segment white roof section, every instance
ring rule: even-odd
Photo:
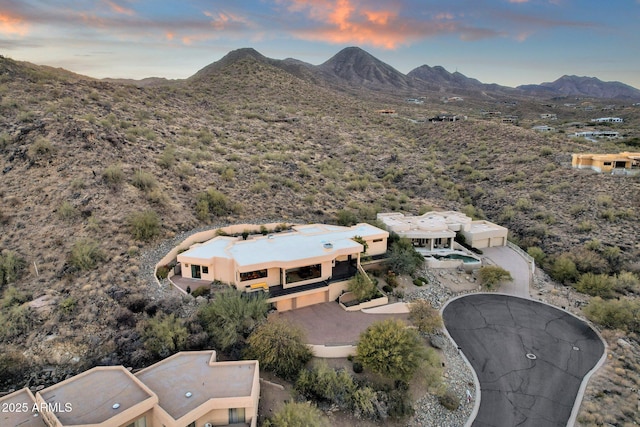
[[[432,211],[420,216],[406,216],[401,213],[380,213],[376,217],[383,222],[389,230],[410,237],[428,234],[437,234],[437,237],[445,237],[456,234],[452,232],[468,229],[471,223],[471,218],[462,213],[451,211],[436,212]]]
[[[242,240],[230,237],[217,237],[201,245],[192,248],[178,255],[179,258],[202,259],[222,258],[234,260],[239,268],[261,264],[278,262],[285,263],[300,260],[322,257],[331,258],[346,253],[360,252],[363,248],[360,244],[351,239],[357,235],[365,239],[388,237],[388,232],[366,223],[362,223],[351,227],[346,227],[318,224],[294,226],[293,231],[252,238],[248,240]]]

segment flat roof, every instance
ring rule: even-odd
[[[347,250],[360,251],[362,246],[352,239],[356,236],[364,237],[388,236],[388,232],[366,223],[362,223],[351,227],[346,227],[318,224],[294,226],[292,232],[272,234],[264,237],[256,237],[245,241],[227,237],[217,237],[202,245],[193,248],[180,254],[183,257],[206,259],[217,258],[230,258],[234,259],[239,268],[259,264],[277,262],[287,262],[324,256],[335,256],[338,252]]]
[[[38,394],[49,404],[59,403],[62,407],[67,404],[71,404],[71,410],[67,412],[54,412],[57,419],[64,425],[79,425],[104,423],[113,417],[153,397],[128,370],[121,366],[113,366],[109,367],[97,367],[48,388]],[[115,404],[119,404],[117,408],[113,408]]]
[[[481,220],[477,221],[473,221],[471,224],[471,227],[469,231],[471,233],[477,233],[492,230],[508,230],[504,227],[490,222],[488,221]]]
[[[25,388],[0,398],[0,426],[5,427],[47,427],[43,419],[38,413],[33,411],[35,403],[35,398],[28,389]]]
[[[215,362],[215,352],[211,351],[185,352],[179,353],[137,373],[136,377],[147,386],[155,392],[159,399],[159,405],[176,421],[209,400],[219,398],[248,397],[252,396],[254,380],[258,367],[258,361]]]

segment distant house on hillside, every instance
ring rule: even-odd
[[[541,132],[555,132],[555,128],[547,125],[538,125],[540,126],[535,126],[532,128],[534,131]]]
[[[435,116],[429,119],[430,122],[453,122],[461,120],[463,120],[467,117],[462,116],[445,114],[440,114],[442,115]]]
[[[424,100],[415,98],[408,98],[407,97],[406,102],[416,104],[423,104],[424,102]]]
[[[624,120],[622,118],[616,117],[603,117],[601,118],[591,119],[591,122],[602,123],[622,123]]]
[[[388,232],[364,223],[349,227],[318,224],[293,226],[292,231],[262,236],[253,236],[244,241],[241,237],[219,236],[198,245],[194,245],[188,250],[177,255],[182,277],[210,283],[216,281],[227,283],[244,292],[268,292],[268,302],[274,303],[279,312],[334,300],[347,288],[348,281],[359,271],[363,272],[360,262],[362,254],[376,256],[386,253]]]
[[[519,117],[515,115],[507,115],[509,116],[505,116],[502,118],[502,122],[508,124],[517,124],[519,119]]]
[[[557,114],[551,113],[543,113],[545,114],[540,114],[540,118],[542,119],[557,120]]]
[[[619,132],[609,131],[584,131],[580,132],[576,132],[569,136],[576,137],[581,137],[589,139],[598,138],[606,138],[611,139],[619,137]]]
[[[602,173],[634,175],[640,174],[640,152],[624,152],[617,154],[572,154],[572,167],[580,169],[590,169]]]
[[[390,109],[384,109],[380,110],[377,110],[376,112],[381,115],[397,115],[397,114],[396,110]]]

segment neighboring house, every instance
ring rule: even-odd
[[[379,110],[375,111],[379,114],[384,115],[397,115],[397,114],[396,110],[390,109],[384,109],[383,110]]]
[[[34,395],[26,388],[0,398],[1,407],[12,405],[28,411],[9,411],[0,413],[0,426],[5,427],[68,427],[73,426],[94,427],[196,427],[232,425],[256,427],[259,396],[260,392],[258,361],[244,361],[216,362],[216,351],[203,351],[178,353],[135,374],[121,366],[96,367],[38,392]]]
[[[535,126],[532,128],[534,131],[541,132],[554,132],[556,128],[545,125],[538,125],[540,126]]]
[[[640,174],[640,152],[624,152],[617,154],[572,154],[572,167],[580,169],[591,169],[601,173],[605,172],[631,174]]]
[[[517,124],[519,119],[518,116],[514,115],[503,116],[502,121],[504,123],[513,124]]]
[[[406,102],[416,104],[423,104],[424,102],[424,100],[422,99],[412,98],[408,98],[407,97]]]
[[[624,120],[622,118],[614,117],[603,117],[601,118],[591,119],[591,122],[602,123],[623,123]]]
[[[540,118],[543,119],[557,120],[557,114],[551,113],[543,113],[545,114],[540,114]]]
[[[457,231],[463,235],[467,244],[479,249],[488,247],[505,246],[507,242],[508,229],[490,222],[482,220],[475,221],[463,213],[452,211],[435,212],[435,211],[419,216],[406,216],[401,213],[379,213],[376,218],[383,222],[389,231],[394,232],[402,237],[409,238],[415,246],[424,248],[427,252],[431,251],[452,250]]]
[[[577,132],[569,136],[577,137],[581,137],[589,139],[596,138],[608,138],[610,139],[619,137],[619,132],[609,131],[585,131],[581,132]]]
[[[452,115],[442,114],[437,116],[436,116],[429,119],[430,122],[453,122],[466,119],[466,117],[464,116]]]
[[[219,236],[199,245],[195,245],[176,257],[180,265],[182,277],[209,281],[220,281],[229,284],[244,292],[265,291],[269,293],[268,301],[274,303],[279,311],[289,310],[336,299],[347,286],[347,281],[361,269],[360,262],[364,247],[359,241],[366,243],[367,249],[364,255],[373,256],[386,254],[388,232],[367,224],[360,224],[350,227],[315,224],[309,225],[293,226],[293,231],[249,238],[247,241],[237,237]]]

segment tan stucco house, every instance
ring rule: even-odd
[[[346,289],[348,280],[361,270],[361,256],[373,256],[385,254],[389,232],[363,223],[348,227],[319,224],[293,226],[291,231],[262,236],[252,236],[245,241],[240,237],[218,236],[177,255],[182,277],[207,281],[219,281],[230,284],[242,291],[249,292],[264,291],[269,293],[269,302],[273,302],[278,310],[282,311],[334,300]],[[366,247],[358,241],[366,243]]]
[[[572,154],[572,167],[580,169],[591,169],[595,171],[603,173],[614,172],[620,172],[626,174],[636,174],[640,173],[640,152],[624,152],[617,154]]]
[[[256,427],[258,404],[260,391],[258,361],[217,362],[215,350],[204,351],[178,353],[135,374],[121,366],[96,367],[38,392],[34,395],[26,388],[0,398],[1,406],[21,409],[0,413],[0,426],[5,427],[203,427],[231,425]]]
[[[395,232],[398,236],[409,238],[416,247],[424,248],[428,252],[443,250],[453,250],[455,236],[458,231],[464,236],[467,244],[479,249],[498,246],[506,246],[508,229],[485,220],[473,220],[463,213],[452,211],[432,211],[419,216],[411,216],[396,212],[390,213],[379,213],[376,218],[383,222],[389,231]]]

